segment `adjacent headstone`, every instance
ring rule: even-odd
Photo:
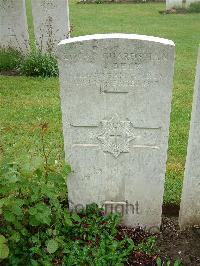
[[[0,0],[0,48],[11,48],[19,51],[22,53],[27,53],[29,50],[29,39],[27,21],[26,15],[25,0]]]
[[[186,0],[185,6],[188,7],[189,7],[191,3],[198,2],[200,2],[200,0]]]
[[[34,29],[36,41],[39,50],[45,53],[48,52],[48,53],[55,52],[56,47],[60,41],[69,37],[69,19],[68,0],[31,0],[32,6],[32,10]]]
[[[189,140],[188,145],[186,163],[185,170],[183,187],[179,218],[179,222],[181,229],[191,226],[195,226],[196,225],[200,226],[200,132],[200,73],[200,48],[199,50],[196,78],[193,101],[192,114],[190,126]]]
[[[140,225],[144,227],[160,226],[167,154],[171,99],[174,55],[174,43],[168,40],[154,37],[128,34],[101,34],[74,38],[62,41],[59,45],[57,54],[59,63],[61,91],[62,115],[65,147],[66,161],[71,164],[72,172],[68,180],[68,191],[70,208],[80,207],[94,202],[101,206],[105,206],[106,212],[119,211],[123,216],[123,221],[126,225],[133,226]]]
[[[183,6],[183,0],[166,0],[166,10],[169,10],[175,8],[182,8]]]

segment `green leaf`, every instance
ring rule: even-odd
[[[15,232],[11,235],[10,240],[14,241],[15,242],[19,242],[20,238],[20,236],[19,232],[13,231]]]
[[[161,258],[158,257],[156,261],[157,266],[161,266],[162,264]]]
[[[0,208],[2,208],[6,201],[6,200],[7,199],[3,198],[1,199],[0,200]]]
[[[70,172],[71,174],[71,166],[69,165],[64,165],[63,168],[63,173],[67,176]]]
[[[41,187],[41,193],[45,195],[45,196],[49,198],[53,198],[55,195],[55,188],[53,187],[47,187],[46,183],[45,185]]]
[[[31,265],[34,266],[38,266],[40,264],[35,260],[31,259]]]
[[[81,222],[81,218],[75,213],[73,214],[71,215],[73,216],[71,216],[73,220],[80,223]]]
[[[5,211],[4,213],[4,217],[6,221],[11,222],[15,222],[16,221],[15,216],[12,212],[8,211]]]
[[[38,156],[39,157],[36,157],[32,158],[32,159],[31,163],[33,168],[35,168],[38,174],[43,174],[42,173],[42,170],[41,172],[40,167],[42,167],[43,163],[43,158]],[[40,173],[39,172],[40,170]]]
[[[33,216],[37,214],[37,209],[33,207],[31,207],[31,209],[30,207],[28,211],[29,213],[29,214]]]
[[[9,253],[9,249],[7,245],[5,244],[1,244],[0,247],[0,259],[4,259],[8,257]]]
[[[27,229],[23,227],[20,231],[20,233],[24,236],[28,235],[28,230]]]
[[[4,259],[8,257],[9,253],[9,249],[6,243],[7,242],[6,238],[2,235],[0,235],[0,259]]]
[[[56,253],[55,252],[58,248],[58,242],[53,239],[49,241],[48,240],[47,247],[48,252],[52,254],[52,253]]]
[[[2,235],[0,235],[0,245],[3,244],[5,244],[7,242],[6,238]]]
[[[44,173],[40,170],[42,169],[37,169],[36,168],[35,173],[37,176],[37,177],[42,178],[43,174]]]
[[[21,216],[23,213],[20,207],[20,206],[15,205],[11,207],[11,209],[12,213],[13,213],[18,216]]]
[[[51,222],[51,210],[47,205],[42,203],[39,203],[34,206],[36,207],[32,207],[29,209],[29,213],[31,216],[29,222],[31,225],[36,226],[40,224],[48,224],[48,226]]]
[[[175,261],[174,266],[178,266],[182,265],[181,259],[180,261],[179,259]]]
[[[32,226],[39,226],[40,222],[34,217],[36,216],[33,216],[29,218],[29,224]]]
[[[70,217],[70,215],[65,209],[64,214],[64,220],[66,225],[68,226],[72,226],[72,221]]]
[[[35,246],[30,249],[32,253],[39,255],[41,255],[41,251],[39,247],[37,246]]]

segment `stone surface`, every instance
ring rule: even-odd
[[[182,8],[183,6],[183,0],[166,0],[166,10],[168,10],[174,8]]]
[[[26,15],[25,0],[0,0],[0,47],[3,48],[12,48],[19,51],[23,53],[27,53],[29,50],[29,40],[27,22]]]
[[[68,180],[69,203],[71,208],[95,202],[102,206],[106,206],[110,209],[119,210],[123,213],[123,222],[127,225],[133,226],[138,224],[144,227],[159,226],[161,221],[161,214],[167,153],[173,72],[174,50],[173,42],[163,39],[139,35],[119,34],[100,34],[73,38],[62,41],[59,45],[57,54],[59,63],[61,91],[62,115],[65,147],[66,161],[71,164],[72,172]],[[108,207],[112,202],[113,206]]]
[[[32,10],[34,29],[36,41],[39,49],[43,52],[54,52],[57,46],[60,41],[69,37],[69,19],[68,0],[31,0],[32,6]]]
[[[183,229],[189,226],[193,226],[197,225],[200,226],[200,136],[199,132],[200,128],[200,48],[199,51],[196,76],[194,92],[192,112],[188,145],[185,169],[184,179],[182,195],[180,210],[179,218],[179,222],[181,229]]]

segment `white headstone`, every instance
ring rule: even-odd
[[[38,47],[43,53],[50,52],[55,52],[57,46],[60,41],[69,37],[69,19],[68,0],[31,0],[32,6],[32,10],[34,29],[36,41]]]
[[[200,226],[200,48],[199,50],[198,61],[197,65],[196,80],[195,84],[193,101],[192,114],[190,126],[189,140],[188,145],[186,162],[185,169],[183,188],[182,195],[180,210],[179,218],[179,222],[181,229],[191,226],[195,226],[196,225]]]
[[[11,48],[19,51],[22,53],[27,53],[29,50],[29,39],[27,21],[26,17],[26,13],[25,0],[0,0],[0,48]]]
[[[183,6],[183,0],[166,0],[166,10],[169,10],[173,8],[182,8]]]
[[[70,207],[83,206],[94,202],[101,206],[105,206],[106,210],[120,211],[123,215],[123,222],[127,225],[133,226],[138,224],[144,227],[160,226],[163,197],[165,170],[166,166],[172,87],[174,52],[174,42],[160,38],[129,34],[100,34],[73,38],[62,41],[59,45],[57,54],[59,63],[61,91],[62,113],[66,160],[72,167],[72,173],[68,180],[68,192]]]

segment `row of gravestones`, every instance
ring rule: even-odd
[[[69,23],[68,4],[68,0],[61,0],[57,1],[53,0],[31,0],[32,12],[34,28],[34,32],[37,46],[40,51],[45,52],[54,52],[60,40],[67,38],[69,34]],[[12,48],[21,52],[25,54],[29,52],[30,48],[29,43],[29,36],[27,22],[26,11],[26,7],[25,0],[0,0],[0,48]]]
[[[187,8],[189,7],[191,3],[195,2],[199,2],[200,0],[166,0],[166,9],[169,10],[175,8]]]
[[[94,202],[104,207],[106,212],[121,212],[124,223],[128,226],[140,226],[148,228],[159,228],[161,223],[164,185],[167,155],[173,80],[174,50],[174,42],[165,39],[140,35],[126,34],[98,34],[68,39],[60,42],[57,53],[60,74],[62,115],[66,160],[72,167],[72,172],[68,178],[68,189],[69,205],[71,209],[77,209]],[[179,221],[182,229],[188,226],[200,225],[200,83],[200,55],[199,55],[189,141],[187,158]]]
[[[59,41],[68,37],[70,32],[69,19],[69,15],[68,0],[61,0],[57,1],[53,0],[31,0],[31,1],[34,29],[35,36],[37,45],[40,51],[45,52],[54,52]],[[27,23],[26,10],[25,0],[0,0],[0,48],[5,47],[6,48],[10,47],[20,51],[23,53],[27,53],[30,49],[29,44],[29,36]],[[183,0],[166,0],[166,8],[169,9],[175,7],[183,7]],[[192,2],[198,1],[200,0],[186,0],[186,7]]]

